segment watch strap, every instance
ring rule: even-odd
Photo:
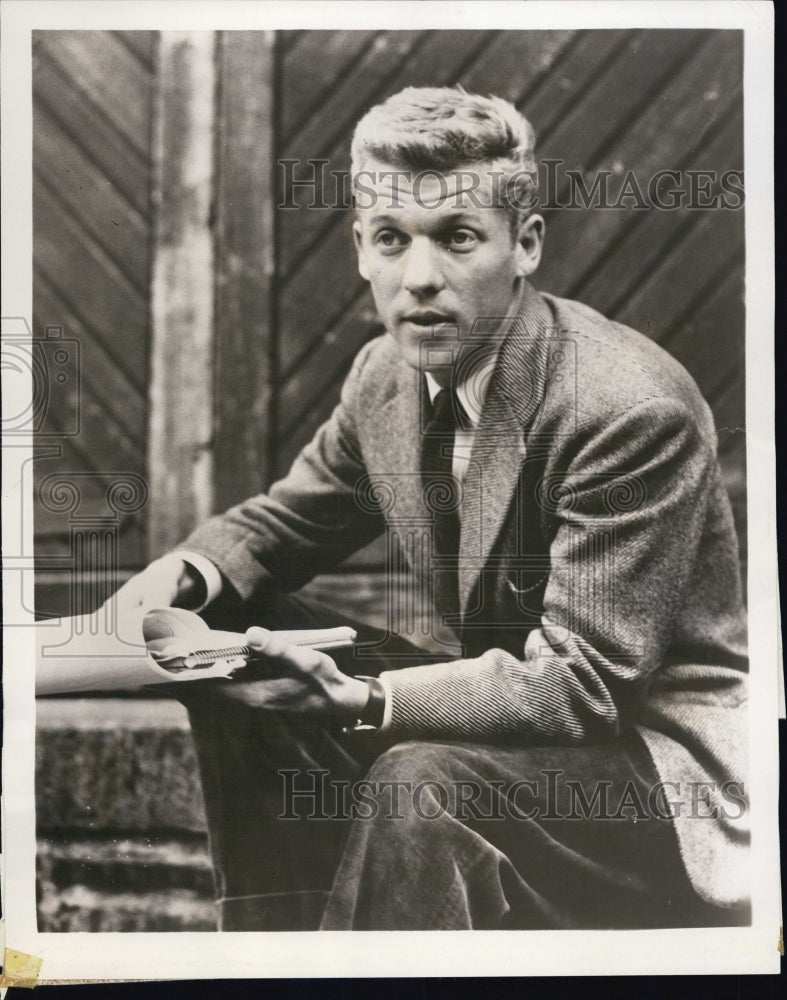
[[[386,694],[385,689],[377,677],[358,676],[358,679],[364,680],[369,688],[369,700],[360,715],[359,722],[364,725],[381,728],[384,718],[386,703]]]

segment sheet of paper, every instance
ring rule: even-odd
[[[147,653],[143,636],[143,612],[125,615],[115,628],[109,611],[40,623],[37,630],[36,696],[93,691],[128,691],[164,683],[179,683],[227,677],[246,662],[241,658],[224,659],[210,666],[180,671],[168,670]],[[276,635],[299,646],[312,646],[327,649],[350,645],[355,634],[352,629],[340,627],[326,630],[281,630]],[[205,632],[195,636],[188,648],[192,651],[222,649],[243,644],[245,636],[234,633],[209,630],[205,626]]]
[[[168,672],[147,655],[142,634],[142,612],[135,618],[130,616],[116,629],[106,627],[106,619],[100,614],[62,619],[56,625],[42,624],[37,630],[36,696],[93,691],[113,691],[132,690],[155,684],[187,682],[194,679],[191,674]],[[199,671],[200,679],[226,677],[239,664],[227,661]]]

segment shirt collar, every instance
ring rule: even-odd
[[[497,359],[497,355],[490,355],[481,365],[475,366],[467,378],[456,386],[456,393],[472,430],[477,428],[480,423],[485,399],[490,379]],[[441,388],[430,372],[426,372],[425,376],[430,402],[434,401]]]

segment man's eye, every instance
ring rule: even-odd
[[[461,229],[451,232],[447,237],[445,241],[447,247],[452,250],[462,251],[466,251],[474,248],[478,241],[476,235],[470,230]]]
[[[392,249],[402,247],[405,241],[401,235],[391,230],[383,230],[375,236],[374,243],[382,248]]]

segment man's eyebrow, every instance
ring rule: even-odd
[[[469,225],[477,225],[479,221],[477,217],[470,213],[463,207],[458,206],[453,208],[443,208],[436,225],[442,226],[464,221]],[[401,218],[390,214],[384,213],[377,215],[372,215],[369,221],[369,225],[385,225],[395,227],[401,225]]]
[[[440,223],[453,224],[460,222],[464,222],[468,225],[479,225],[479,218],[462,207],[457,207],[453,209],[447,209],[441,213],[440,219]]]
[[[397,226],[401,220],[397,221],[396,217],[386,214],[372,215],[370,222],[371,225],[383,224],[384,225]]]

